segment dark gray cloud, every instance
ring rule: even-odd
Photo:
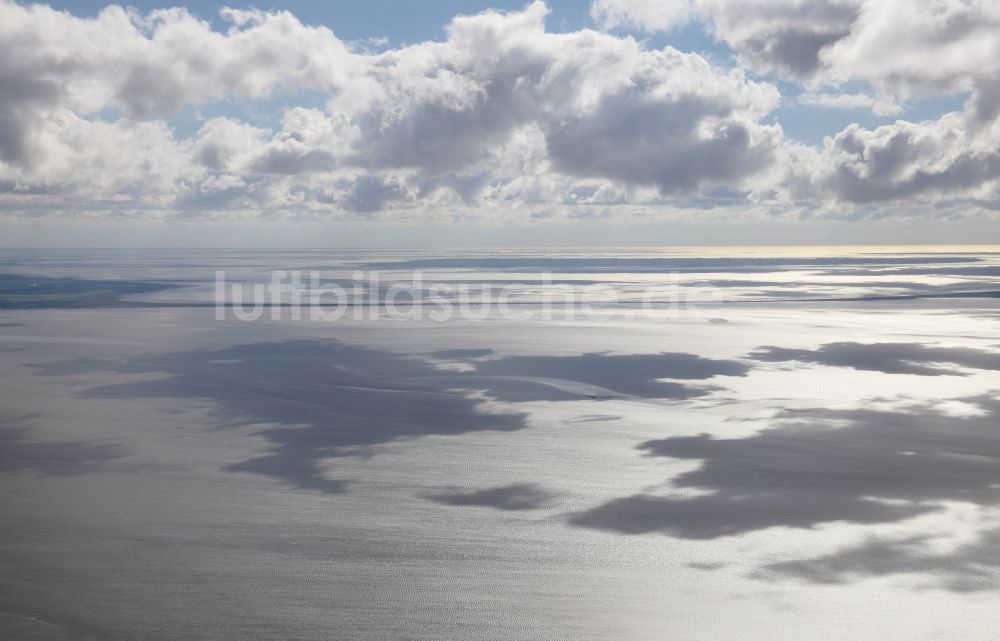
[[[375,176],[360,176],[354,182],[351,188],[341,200],[341,204],[348,210],[361,213],[369,213],[381,210],[388,204],[405,200],[407,195],[400,183],[394,179],[385,179]]]
[[[978,86],[970,97],[965,111],[973,118],[973,126],[979,126],[988,125],[996,120],[1000,114],[1000,79],[993,79]]]
[[[24,77],[15,70],[5,70],[0,67],[0,160],[12,165],[29,165],[37,154],[37,150],[33,148],[32,139],[41,123],[38,110],[56,99],[59,94],[57,85],[45,79]],[[5,58],[5,47],[0,46],[0,59]]]
[[[188,98],[186,79],[173,69],[165,69],[162,64],[141,61],[134,64],[126,70],[120,81],[115,94],[116,101],[120,104],[133,116],[146,119],[169,116],[181,108]],[[200,65],[202,69],[191,70],[203,72],[206,65]]]
[[[485,69],[464,69],[465,81],[476,85],[478,90],[471,99],[463,98],[461,107],[453,106],[457,97],[446,93],[413,99],[413,90],[401,88],[400,102],[385,102],[358,117],[363,142],[356,163],[375,169],[412,167],[421,168],[429,175],[440,175],[452,170],[467,169],[491,158],[496,148],[506,142],[515,128],[538,116],[539,105],[532,91],[551,61],[547,56],[522,48],[494,61],[495,67],[488,69],[486,77],[478,76]],[[391,65],[409,54],[387,55],[376,69],[391,69]],[[430,74],[449,73],[435,68]],[[389,82],[397,81],[387,76]]]
[[[707,435],[671,438],[646,442],[639,447],[651,456],[703,461],[700,467],[671,479],[674,487],[705,492],[694,497],[638,495],[617,499],[569,517],[573,525],[629,533],[659,532],[687,538],[712,538],[779,526],[807,528],[825,522],[879,523],[896,521],[936,509],[934,501],[962,501],[985,505],[1000,505],[1000,433],[996,428],[1000,415],[1000,402],[990,396],[965,400],[975,405],[982,415],[955,417],[936,412],[933,405],[907,411],[805,409],[783,411],[775,426],[749,437],[721,440]],[[893,499],[892,504],[876,499]]]
[[[515,511],[535,510],[544,508],[551,504],[556,495],[534,484],[514,484],[504,486],[468,492],[455,491],[430,494],[427,498],[446,505],[489,507],[502,510]]]
[[[821,51],[848,36],[861,10],[860,3],[849,0],[817,0],[806,2],[775,0],[764,2],[729,2],[717,0],[702,0],[695,5],[708,21],[708,26],[716,38],[728,44],[744,63],[759,71],[806,79],[822,69]]]
[[[967,134],[955,124],[935,123],[937,130],[925,123],[910,123],[900,121],[874,131],[866,130],[855,124],[836,135],[828,152],[837,158],[827,175],[820,180],[820,186],[834,194],[839,200],[859,204],[910,198],[928,193],[954,193],[978,186],[1000,176],[1000,154],[993,150],[955,149],[956,141]]]
[[[731,118],[733,104],[698,96],[685,96],[669,101],[651,99],[640,83],[615,94],[606,95],[592,112],[582,116],[565,118],[545,128],[549,154],[557,170],[576,176],[591,178],[607,177],[628,183],[657,186],[663,194],[691,192],[705,183],[735,181],[770,164],[773,150],[767,141],[754,141],[745,123]],[[706,138],[701,131],[704,122],[722,118],[721,124],[713,125],[713,136]]]
[[[273,148],[267,150],[251,167],[253,171],[262,173],[295,175],[304,173],[321,172],[333,170],[338,164],[336,158],[327,151],[318,149],[284,148]]]
[[[848,29],[805,30],[792,28],[764,37],[752,37],[740,42],[740,54],[757,66],[782,71],[794,76],[806,77],[820,69],[820,53],[822,49],[840,40],[850,34]],[[809,2],[803,6],[812,6]]]
[[[851,342],[828,343],[815,350],[785,348],[768,346],[751,353],[748,357],[759,361],[770,362],[794,361],[897,374],[911,374],[924,376],[965,375],[953,366],[977,369],[1000,370],[1000,353],[965,347],[938,347],[915,343],[878,343],[870,344]]]

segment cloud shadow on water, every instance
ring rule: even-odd
[[[346,481],[327,478],[322,464],[325,459],[351,455],[366,447],[397,440],[432,435],[452,435],[475,431],[509,431],[525,427],[524,415],[478,412],[479,400],[448,391],[430,376],[438,372],[424,362],[394,353],[346,345],[335,341],[295,341],[248,344],[221,349],[144,355],[123,359],[85,359],[36,365],[39,375],[63,375],[96,370],[129,373],[165,373],[162,378],[101,386],[82,392],[88,398],[148,398],[208,399],[217,405],[217,416],[222,426],[274,424],[254,433],[268,440],[270,453],[228,466],[229,471],[250,472],[280,479],[300,488],[331,492],[345,491]]]
[[[734,360],[710,359],[686,353],[625,354],[586,353],[573,356],[511,356],[486,360],[476,359],[473,363],[476,371],[454,378],[456,384],[472,385],[485,390],[490,397],[500,401],[515,402],[542,400],[571,400],[583,397],[598,399],[632,397],[681,400],[704,396],[718,387],[700,384],[692,385],[662,379],[705,380],[720,376],[744,376],[751,369],[747,364]]]
[[[989,370],[1000,370],[1000,353],[964,347],[947,347],[929,346],[918,343],[882,343],[868,344],[852,342],[836,342],[824,345],[816,350],[783,348],[770,346],[761,348],[750,354],[749,358],[765,362],[782,362],[793,361],[896,374],[910,374],[924,376],[965,375],[960,371],[953,366]],[[946,363],[953,367],[943,367]]]
[[[458,491],[444,492],[427,495],[428,499],[447,505],[469,507],[489,507],[502,510],[515,511],[522,511],[542,509],[549,506],[555,498],[555,494],[545,490],[537,485],[521,483],[467,492]]]
[[[977,415],[954,417],[934,410],[933,405],[905,411],[808,409],[784,411],[776,420],[777,426],[745,438],[719,439],[704,435],[648,441],[639,447],[651,456],[701,461],[701,467],[672,478],[673,487],[701,492],[694,497],[644,494],[624,497],[569,516],[573,525],[630,534],[659,532],[685,538],[707,539],[776,527],[808,528],[825,522],[880,523],[897,521],[937,509],[936,501],[962,501],[988,506],[1000,504],[1000,429],[1000,402],[989,396],[963,400],[977,408]]]
[[[0,472],[17,472],[26,471],[48,476],[69,476],[97,470],[102,464],[124,456],[126,451],[122,444],[111,441],[33,441],[28,438],[30,428],[21,424],[28,421],[32,417],[13,417],[0,420]]]
[[[510,357],[475,363],[476,371],[449,375],[431,364],[412,356],[348,345],[330,340],[246,344],[220,349],[142,355],[120,359],[91,358],[34,365],[39,375],[59,376],[96,371],[142,374],[163,373],[161,378],[100,386],[82,392],[89,398],[152,398],[207,399],[215,403],[221,426],[270,425],[254,433],[269,441],[269,453],[229,466],[229,470],[259,474],[284,480],[299,488],[331,492],[345,491],[346,480],[328,478],[323,464],[327,459],[356,454],[373,445],[428,435],[456,435],[478,431],[512,431],[527,426],[522,413],[488,413],[481,411],[482,400],[457,389],[486,390],[499,399],[543,398],[548,400],[579,399],[582,395],[570,386],[557,390],[545,377],[571,377],[585,381],[582,385],[612,384],[625,393],[676,399],[706,393],[703,389],[650,380],[661,376],[700,379],[722,374],[741,375],[747,366],[735,361],[716,361],[687,354],[625,355],[589,354],[565,357]],[[454,355],[465,357],[488,355],[485,350],[467,350]]]
[[[446,359],[463,359],[484,357],[493,354],[493,350],[488,348],[457,348],[455,349],[441,350],[433,352],[429,355],[435,358]]]
[[[967,592],[993,590],[1000,587],[1000,529],[988,529],[974,540],[949,549],[935,549],[929,545],[928,536],[914,536],[899,540],[870,538],[859,545],[845,548],[831,554],[806,559],[783,561],[764,566],[754,576],[761,579],[789,578],[816,584],[843,584],[860,578],[919,574],[930,577],[932,583],[942,588],[956,592]]]

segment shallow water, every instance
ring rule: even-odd
[[[995,639],[1000,626],[995,604],[1000,582],[1000,405],[999,299],[968,295],[999,290],[1000,256],[994,249],[843,249],[827,251],[580,252],[486,255],[343,252],[5,252],[1,272],[29,275],[174,283],[177,287],[125,299],[178,306],[0,310],[0,637],[23,639],[802,639],[966,639]],[[509,295],[534,316],[516,322],[495,309],[480,320],[376,319],[292,320],[287,310],[246,323],[213,308],[217,269],[233,283],[266,283],[275,269],[320,270],[326,280],[348,283],[378,271],[383,289],[421,269],[424,283],[513,285]],[[597,282],[618,296],[593,303],[593,314],[540,313],[545,288],[580,293]],[[635,304],[649,291],[656,304],[643,311]]]

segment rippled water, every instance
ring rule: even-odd
[[[1000,403],[1000,343],[997,332],[1000,256],[994,248],[719,250],[518,253],[483,255],[340,252],[4,252],[0,272],[65,279],[121,279],[177,286],[123,297],[146,306],[0,309],[0,637],[15,639],[996,639],[1000,623],[995,605],[1000,581]],[[593,314],[512,321],[495,312],[481,320],[368,320],[214,319],[215,272],[223,268],[233,283],[266,282],[273,269],[315,270],[339,283],[377,270],[387,286],[419,269],[425,282],[509,284],[518,303],[531,310],[548,286],[576,292],[600,282],[620,295]],[[638,315],[632,303],[650,291],[660,304]],[[669,304],[681,294],[691,304],[681,310]]]

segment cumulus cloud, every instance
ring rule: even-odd
[[[555,167],[566,173],[586,177],[608,177],[624,182],[655,185],[664,193],[685,192],[710,182],[736,183],[770,163],[773,149],[779,144],[779,130],[755,122],[776,105],[779,96],[772,87],[749,82],[742,73],[714,74],[706,61],[698,56],[667,49],[634,57],[630,64],[628,85],[615,87],[601,95],[594,104],[546,126],[548,149]]]
[[[864,0],[673,0],[666,2],[655,0],[594,0],[591,6],[591,17],[604,28],[631,26],[648,31],[665,31],[694,18],[703,22],[714,37],[729,46],[741,59],[743,63],[759,71],[804,77],[817,71],[822,67],[821,52],[850,35],[852,24],[858,19]]]
[[[389,202],[407,200],[407,193],[396,179],[384,179],[373,176],[364,175],[357,178],[343,199],[343,206],[350,211],[364,213],[382,210]]]
[[[355,117],[364,142],[357,160],[372,168],[413,168],[430,175],[496,162],[518,131],[528,129],[541,134],[550,166],[563,174],[657,187],[665,192],[693,189],[704,182],[738,180],[765,164],[774,140],[774,131],[755,122],[778,104],[778,92],[771,86],[750,81],[741,72],[716,70],[699,56],[668,48],[649,52],[634,40],[587,32],[556,35],[544,31],[545,4],[535,2],[520,13],[504,15],[493,13],[455,19],[449,28],[446,42],[417,45],[377,56],[364,78],[379,90]]]
[[[732,50],[740,63],[754,71],[799,81],[809,89],[795,100],[803,106],[842,109],[868,109],[878,116],[903,115],[907,99],[971,92],[964,110],[921,122],[899,121],[870,130],[855,123],[828,138],[820,149],[785,142],[778,151],[774,169],[781,175],[770,185],[760,185],[753,197],[783,195],[778,200],[827,211],[897,205],[934,207],[951,199],[988,208],[999,202],[1000,136],[996,122],[1000,106],[1000,4],[986,0],[938,0],[916,3],[899,0],[690,0],[690,15],[704,23],[706,30]],[[649,18],[658,4],[651,0],[597,0],[591,10],[603,25],[634,24],[647,30],[670,29],[670,23]],[[867,85],[871,91],[850,93],[839,89],[847,83]]]
[[[900,121],[872,129],[853,124],[826,140],[820,151],[800,150],[800,162],[792,166],[788,184],[802,197],[825,199],[835,202],[862,205],[877,203],[933,201],[944,196],[957,195],[989,201],[997,201],[1000,172],[1000,126],[994,105],[985,107],[977,92],[967,103],[965,111],[946,114],[933,121],[916,122]]]
[[[670,49],[648,50],[634,40],[586,31],[556,35],[545,31],[546,6],[539,1],[513,14],[492,12],[452,20],[444,42],[427,42],[376,54],[353,52],[328,29],[303,26],[292,14],[224,10],[221,16],[231,24],[222,34],[180,8],[141,15],[111,6],[92,19],[83,19],[42,6],[25,7],[5,1],[0,7],[5,17],[0,46],[23,53],[8,58],[0,79],[9,88],[0,107],[0,153],[6,175],[24,185],[39,183],[105,185],[108,199],[128,192],[128,185],[83,181],[67,165],[105,148],[154,150],[162,159],[119,168],[112,181],[176,186],[179,204],[215,203],[220,193],[235,197],[240,189],[264,181],[274,192],[305,182],[304,194],[323,194],[316,202],[338,203],[351,211],[372,211],[419,193],[425,195],[450,191],[455,200],[470,203],[485,195],[500,201],[564,202],[574,190],[574,177],[596,178],[669,192],[693,190],[706,183],[737,181],[765,166],[776,141],[776,130],[756,122],[777,104],[778,92],[770,85],[749,81],[742,72],[715,69],[698,56]],[[327,91],[327,110],[296,107],[285,112],[280,131],[274,132],[226,118],[209,119],[191,139],[176,141],[162,120],[183,106],[227,98],[256,99],[284,89]],[[104,131],[105,141],[79,141],[79,137]],[[76,138],[76,159],[61,141]],[[220,190],[221,175],[240,177]],[[118,110],[123,116],[104,120],[107,109]],[[142,142],[126,143],[126,136],[143,136]],[[16,45],[31,40],[30,52]]]
[[[183,9],[158,10],[144,16],[111,4],[94,18],[82,18],[41,5],[24,6],[8,0],[0,2],[0,116],[4,134],[0,139],[0,157],[8,162],[24,162],[32,150],[28,142],[44,123],[45,116],[64,108],[83,116],[108,108],[120,109],[129,115],[143,119],[168,115],[183,105],[231,97],[256,99],[279,87],[328,89],[336,86],[349,51],[327,28],[306,27],[288,12],[274,13],[223,11],[221,16],[232,24],[228,31],[221,34]]]
[[[352,142],[357,139],[357,132],[343,116],[328,116],[318,109],[308,109],[297,107],[284,113],[282,130],[261,147],[254,150],[255,156],[248,166],[250,170],[261,173],[292,175],[328,171],[336,168],[350,151]]]
[[[546,30],[547,5],[536,1],[519,11],[455,17],[447,26],[444,39],[373,52],[350,45],[324,27],[305,25],[289,12],[223,9],[221,31],[181,8],[142,13],[111,5],[92,18],[0,0],[0,184],[7,210],[83,208],[301,210],[347,214],[458,209],[550,215],[554,211],[609,214],[615,208],[681,206],[686,202],[771,208],[857,206],[946,197],[981,203],[997,202],[997,112],[994,11],[987,3],[942,1],[908,12],[905,25],[919,36],[897,38],[902,49],[881,55],[876,45],[894,38],[884,10],[864,0],[755,0],[751,2],[602,0],[591,6],[594,19],[604,27],[665,29],[695,18],[736,52],[740,68],[721,68],[697,54],[650,46],[630,36],[585,30],[555,34]],[[771,115],[782,100],[776,85],[751,75],[763,71],[801,79],[810,86],[799,102],[811,106],[867,108],[893,114],[900,99],[923,92],[971,91],[966,110],[920,124],[902,121],[872,130],[853,125],[830,137],[821,149],[790,141]],[[205,105],[255,105],[281,113],[246,123],[235,109],[202,122],[194,134],[179,136],[174,118]],[[924,54],[906,57],[920,39],[941,46],[943,71],[931,69]],[[860,79],[870,82],[871,92],[849,93],[822,85]],[[309,91],[309,105],[295,105]],[[969,49],[969,62],[955,53]]]
[[[760,71],[799,76],[815,73],[823,66],[822,55],[825,49],[850,35],[861,6],[860,0],[816,0],[809,2],[798,0],[752,0],[740,2],[729,0],[696,0],[697,11],[710,23],[713,34],[732,48],[745,63]]]
[[[995,77],[1000,69],[1000,5],[989,0],[937,0],[915,3],[902,0],[865,0],[847,36],[831,44],[822,54],[826,74],[836,81],[859,76],[886,90],[904,94],[971,90],[984,85],[984,79]]]
[[[699,0],[660,2],[655,0],[594,0],[590,11],[598,23],[606,27],[633,25],[649,31],[668,29],[693,16],[704,22],[715,38],[729,46],[744,64],[757,71],[825,82],[864,79],[887,91],[903,94],[966,90],[979,86],[979,80],[996,75],[1000,64],[1000,6],[989,0],[935,0],[917,3],[901,0]]]

